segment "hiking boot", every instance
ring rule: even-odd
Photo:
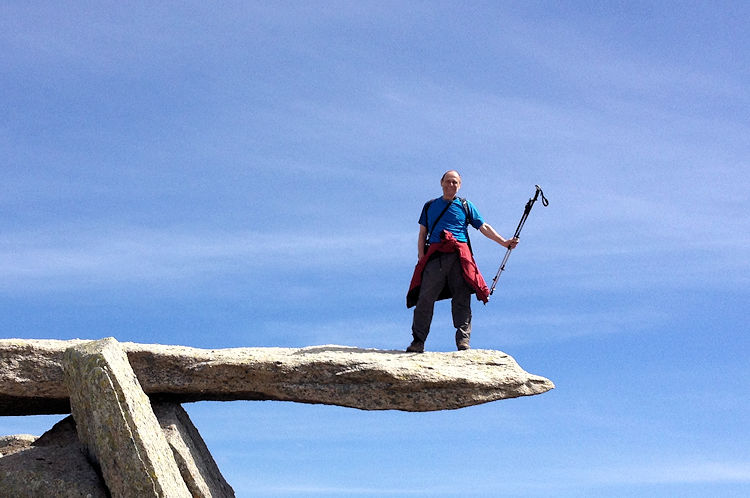
[[[419,353],[425,352],[424,351],[424,342],[416,339],[414,339],[411,344],[407,347],[406,352]]]
[[[458,341],[457,344],[457,349],[460,351],[466,350],[470,349],[470,345],[469,340],[463,339],[465,340]]]

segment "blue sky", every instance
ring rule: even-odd
[[[748,196],[750,7],[745,2],[220,2],[69,2],[3,2],[0,6],[0,333],[5,337],[70,339],[115,336],[117,340],[205,347],[343,345],[403,349],[410,341],[411,310],[405,309],[405,295],[416,257],[417,221],[423,202],[440,194],[439,179],[445,170],[457,168],[463,176],[462,192],[501,234],[511,236],[536,183],[544,188],[550,207],[536,205],[489,305],[474,304],[473,347],[504,350],[529,371],[552,379],[558,388],[544,395],[437,413],[367,412],[336,407],[270,402],[199,403],[185,406],[238,496],[532,496],[576,497],[747,496],[750,492],[750,401],[747,324],[750,289]],[[448,303],[438,303],[427,350],[449,351],[454,348]],[[0,419],[0,434],[41,433],[61,417],[8,417]],[[473,243],[479,267],[490,281],[504,253],[476,232]]]

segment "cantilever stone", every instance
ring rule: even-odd
[[[301,348],[258,348],[202,349],[174,346],[120,343],[144,391],[149,395],[162,397],[175,402],[207,400],[278,400],[337,405],[369,410],[433,411],[459,408],[502,399],[543,393],[555,387],[550,380],[526,372],[506,353],[490,350],[472,350],[457,352],[431,352],[418,354],[330,345]],[[28,340],[0,339],[0,415],[14,415],[48,413],[66,413],[69,408],[62,373],[62,357],[65,349],[82,341]]]

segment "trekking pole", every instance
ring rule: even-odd
[[[541,194],[542,204],[546,207],[549,203],[542,190],[539,185],[535,185],[536,191],[533,198],[529,199],[525,206],[523,214],[514,234],[513,238],[518,238],[532,207]],[[505,270],[505,266],[512,250],[511,248],[508,248],[499,268],[492,282],[492,285],[490,289],[489,295],[492,295],[496,286],[501,273]]]

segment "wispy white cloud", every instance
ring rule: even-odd
[[[536,344],[564,341],[577,338],[617,334],[636,334],[659,323],[665,322],[671,317],[667,311],[661,310],[647,309],[642,306],[625,309],[613,307],[605,311],[592,312],[581,309],[578,303],[568,303],[569,311],[541,311],[517,313],[503,311],[501,315],[503,324],[502,343],[508,345]],[[476,321],[477,328],[481,328],[485,318],[480,316]]]
[[[294,484],[287,484],[274,486],[267,483],[247,479],[232,484],[236,489],[247,490],[247,493],[256,496],[376,496],[429,496],[444,495],[452,491],[449,489],[442,489],[431,486],[400,487],[362,486],[332,486],[313,482]]]
[[[270,320],[263,323],[262,328],[266,333],[294,337],[300,346],[312,344],[344,344],[367,348],[393,349],[395,344],[405,341],[410,335],[409,328],[405,324],[389,315],[385,319],[369,315],[365,318],[337,319],[319,321],[317,317],[302,322],[298,320],[278,321]],[[406,286],[403,290],[403,298],[398,301],[402,307],[405,302]],[[409,319],[409,313],[405,311],[402,318]],[[400,306],[398,310],[406,310]],[[385,309],[391,309],[390,305]]]
[[[534,466],[538,472],[533,476],[515,474],[512,479],[503,479],[502,483],[497,482],[498,475],[490,482],[477,476],[472,480],[470,488],[465,488],[466,482],[458,478],[454,484],[432,484],[385,488],[372,488],[365,486],[331,486],[313,481],[274,486],[248,478],[233,482],[237,489],[246,489],[265,496],[284,495],[334,495],[367,496],[409,495],[426,496],[487,496],[495,494],[519,493],[524,496],[549,496],[557,493],[567,496],[572,488],[579,492],[599,490],[605,495],[603,488],[616,488],[622,486],[711,484],[750,484],[750,463],[739,461],[687,461],[683,462],[655,462],[640,466],[612,466],[607,468],[595,467],[586,469],[576,468],[550,468],[538,463]]]
[[[638,465],[619,467],[591,469],[588,474],[580,477],[584,480],[589,480],[590,484],[609,485],[668,484],[715,483],[750,483],[750,462],[740,461],[688,460],[653,462],[647,465]]]
[[[83,227],[70,227],[70,230],[57,230],[53,233],[35,232],[4,234],[0,240],[0,287],[9,290],[40,286],[65,287],[189,279],[204,276],[223,276],[231,272],[269,272],[308,268],[350,268],[368,261],[389,261],[392,255],[385,251],[374,251],[370,234],[358,232],[323,236],[302,233],[288,234],[249,232],[196,232],[175,230],[121,229],[89,232]]]

